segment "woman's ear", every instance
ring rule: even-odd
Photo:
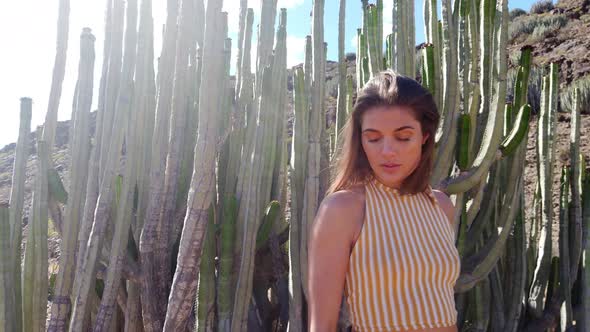
[[[429,133],[425,133],[424,137],[423,135],[423,140],[422,145],[424,145],[429,137]]]

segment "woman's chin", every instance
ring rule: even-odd
[[[377,174],[380,181],[385,185],[389,187],[396,188],[398,188],[402,178],[398,173],[394,172],[388,172],[382,171]]]

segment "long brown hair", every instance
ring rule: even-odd
[[[416,120],[420,123],[423,135],[428,134],[427,140],[422,147],[421,159],[416,169],[403,181],[399,193],[408,194],[425,191],[428,185],[432,168],[435,134],[440,118],[433,96],[429,91],[413,79],[399,74],[391,70],[386,70],[371,78],[359,92],[352,112],[343,127],[339,147],[333,168],[331,185],[328,190],[328,194],[347,188],[357,183],[365,181],[367,177],[372,175],[372,171],[361,143],[361,134],[362,116],[366,111],[375,107],[386,106],[402,106],[410,108]]]

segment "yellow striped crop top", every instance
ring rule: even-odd
[[[415,194],[401,194],[395,189],[388,187],[372,177],[366,181],[365,219],[361,232],[351,252],[345,285],[345,293],[350,313],[350,318],[354,331],[362,332],[369,331],[379,332],[451,326],[456,324],[457,316],[453,289],[460,272],[460,258],[454,243],[454,232],[443,210],[438,204],[430,186],[423,192]]]

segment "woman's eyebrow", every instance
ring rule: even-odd
[[[415,129],[414,127],[407,125],[405,126],[403,126],[396,129],[395,131],[400,131],[406,129]]]
[[[407,125],[398,128],[394,130],[394,132],[401,131],[405,129],[415,129],[415,128],[409,125]],[[367,128],[362,131],[363,132],[379,132],[381,131],[371,128]]]

